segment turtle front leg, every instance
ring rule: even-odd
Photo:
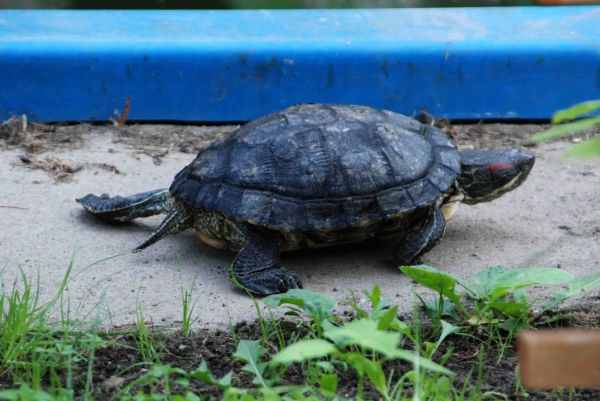
[[[80,204],[91,214],[99,220],[110,222],[126,222],[137,218],[150,216],[163,213],[168,213],[172,210],[174,203],[167,188],[155,190],[125,197],[120,196],[110,197],[106,194],[99,196],[89,194],[75,201]]]
[[[249,241],[240,251],[234,261],[231,268],[231,276],[246,289],[256,294],[265,295],[285,292],[290,289],[297,288],[303,288],[302,282],[297,274],[291,271],[285,269],[279,265],[280,245],[280,239],[275,233],[261,233],[248,229],[248,234]]]
[[[400,266],[405,265],[412,265],[421,263],[419,258],[438,244],[442,239],[445,232],[446,224],[443,212],[434,204],[427,212],[414,226],[409,229],[406,237],[395,243],[392,247],[392,255],[394,259]]]

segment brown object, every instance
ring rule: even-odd
[[[131,96],[130,96],[126,99],[122,118],[118,110],[116,113],[116,118],[119,128],[123,128],[129,116],[130,109],[131,103]]]
[[[600,331],[596,330],[570,329],[562,329],[549,331],[527,331],[520,334],[517,343],[521,379],[524,386],[529,389],[549,389],[559,387],[593,387],[600,386]]]

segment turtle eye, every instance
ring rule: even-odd
[[[489,172],[493,175],[498,173],[499,172],[508,171],[512,170],[516,168],[516,163],[509,163],[511,164],[500,162],[495,162],[497,163],[492,163],[488,165]]]

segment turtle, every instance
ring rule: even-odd
[[[157,228],[135,251],[140,251],[168,235],[194,228],[202,241],[216,248],[230,249],[238,252],[230,268],[231,278],[253,294],[266,295],[304,287],[298,274],[281,266],[279,252],[378,239],[390,244],[391,256],[399,266],[420,263],[420,257],[441,242],[448,221],[453,217],[460,203],[473,204],[492,200],[522,185],[534,165],[535,156],[519,148],[507,150],[459,150],[444,131],[395,112],[363,106],[313,103],[296,105],[246,123],[224,138],[208,145],[176,175],[169,189],[160,189],[129,196],[88,195],[75,200],[97,219],[110,222],[122,222],[163,213],[167,215]]]

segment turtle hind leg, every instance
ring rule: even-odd
[[[137,218],[150,216],[163,213],[169,213],[173,207],[174,203],[169,193],[168,189],[161,189],[124,197],[120,196],[110,197],[106,194],[99,196],[89,194],[75,201],[80,204],[91,214],[99,220],[110,222],[126,222]]]
[[[249,241],[238,254],[233,263],[231,269],[230,276],[246,289],[256,294],[265,295],[285,292],[290,289],[297,288],[303,288],[302,282],[297,274],[291,271],[285,269],[279,265],[280,244],[280,240],[278,236],[270,233],[265,234],[256,232],[249,229],[247,234],[249,238]]]
[[[158,227],[144,242],[133,250],[133,252],[138,252],[151,245],[170,234],[176,234],[194,226],[195,217],[193,210],[187,210],[177,203],[171,210]]]
[[[395,243],[392,247],[392,255],[394,259],[400,266],[405,265],[412,265],[420,263],[420,257],[429,251],[441,241],[445,232],[446,224],[444,215],[440,209],[436,206],[432,206],[422,218],[412,227],[408,231],[406,237]]]

